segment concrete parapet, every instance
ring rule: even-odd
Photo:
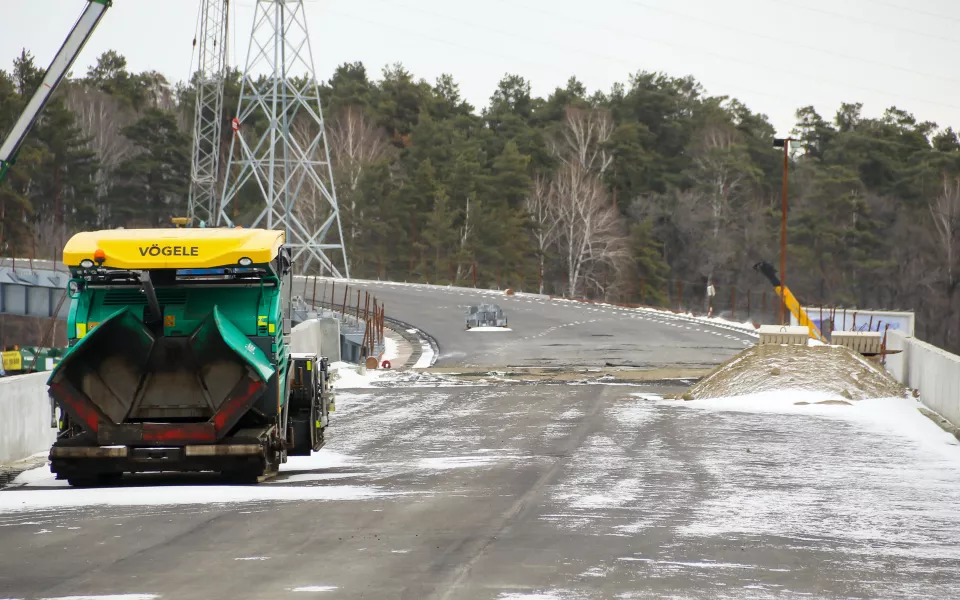
[[[51,406],[47,392],[46,380],[48,372],[0,378],[0,464],[12,462],[25,458],[33,454],[48,450],[56,438],[56,429],[51,427]]]
[[[329,359],[330,362],[337,362],[341,360],[341,342],[339,320],[332,318],[322,318],[303,322],[294,327],[291,333],[291,352],[303,352],[316,353]]]
[[[880,354],[882,347],[882,334],[879,332],[862,332],[834,331],[831,335],[831,342],[835,345],[843,346],[855,352],[862,354]]]
[[[759,329],[760,345],[771,344],[784,345],[807,345],[809,337],[809,329],[804,326],[763,325]]]
[[[899,331],[889,330],[887,345],[888,350],[903,350],[899,353],[888,355],[886,359],[886,366],[891,375],[907,387],[918,390],[921,402],[929,408],[949,420],[955,425],[960,425],[960,357],[927,343],[905,335]]]

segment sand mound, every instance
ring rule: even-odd
[[[682,398],[692,400],[739,396],[763,392],[782,390],[818,391],[837,395],[837,400],[861,400],[870,398],[901,397],[905,389],[876,365],[844,347],[834,346],[815,346],[759,345],[748,349],[715,370],[685,393]]]

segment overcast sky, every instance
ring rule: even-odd
[[[328,80],[337,64],[361,60],[375,79],[387,63],[402,62],[414,75],[432,82],[442,73],[453,73],[466,99],[479,108],[486,105],[495,86],[505,73],[517,73],[531,81],[534,94],[544,96],[575,74],[590,90],[604,89],[640,70],[662,71],[675,76],[694,75],[710,94],[736,96],[755,111],[767,114],[782,135],[790,131],[797,107],[813,104],[824,116],[831,117],[841,101],[864,102],[866,115],[875,116],[893,104],[923,119],[960,129],[960,70],[955,59],[960,53],[960,2],[953,0],[539,0],[305,0],[318,78]],[[158,70],[174,81],[189,76],[199,0],[116,0],[73,69],[81,75],[102,51],[114,49],[126,56],[132,71]],[[3,0],[7,5],[0,20],[0,66],[7,69],[22,48],[28,48],[45,68],[85,5],[85,0]],[[231,0],[231,64],[244,64],[255,0]]]

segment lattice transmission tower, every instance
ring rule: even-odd
[[[238,109],[234,120],[229,164],[219,214],[219,224],[232,226],[237,219],[249,227],[284,228],[295,261],[305,273],[314,260],[335,277],[350,277],[322,112],[303,0],[257,0]],[[249,209],[249,196],[240,194],[247,184],[254,185],[262,200],[253,211]],[[232,219],[231,212],[245,216]]]
[[[202,222],[212,225],[217,219],[217,204],[219,197],[217,190],[220,156],[221,125],[223,116],[224,81],[227,62],[228,10],[229,0],[201,0],[198,38],[194,40],[195,46],[199,45],[199,60],[197,73],[191,180],[188,201],[188,216],[193,223]]]

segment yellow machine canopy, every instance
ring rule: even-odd
[[[81,261],[103,259],[102,266],[119,269],[143,270],[154,269],[208,268],[238,265],[243,258],[245,264],[266,264],[274,259],[285,240],[285,232],[260,229],[224,228],[172,228],[168,229],[126,229],[85,232],[74,235],[64,247],[63,260],[68,267],[81,267]]]

